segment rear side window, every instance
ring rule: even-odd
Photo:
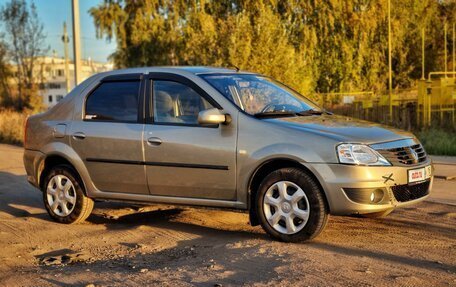
[[[138,118],[138,104],[140,85],[140,81],[121,81],[117,82],[104,82],[93,91],[86,100],[85,119],[87,120],[125,122],[137,122]]]

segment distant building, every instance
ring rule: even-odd
[[[48,108],[53,106],[67,94],[67,78],[65,74],[65,58],[46,56],[36,58],[35,74],[40,84],[38,88],[43,99],[43,105]],[[113,65],[109,63],[96,62],[89,59],[81,61],[82,71],[81,70],[82,80],[84,80],[94,74],[101,72],[108,71],[113,69]],[[68,77],[69,81],[69,90],[73,89],[75,85],[74,82],[74,64],[70,61],[68,65],[69,73]]]

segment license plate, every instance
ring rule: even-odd
[[[411,183],[416,182],[423,181],[430,178],[432,174],[432,168],[430,165],[425,167],[416,169],[408,170],[408,182]]]

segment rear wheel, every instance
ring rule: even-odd
[[[85,196],[82,183],[74,169],[66,165],[59,165],[52,168],[46,175],[43,186],[43,198],[46,209],[50,216],[57,222],[68,224],[76,223],[84,221],[90,214],[93,208],[94,204],[93,200]]]
[[[324,228],[328,219],[328,211],[323,193],[318,184],[314,179],[305,172],[296,168],[283,168],[270,173],[262,182],[256,195],[256,205],[257,215],[264,230],[273,237],[279,240],[287,242],[295,242],[309,240],[317,236]]]

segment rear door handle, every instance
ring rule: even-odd
[[[75,139],[81,140],[85,139],[86,135],[82,132],[77,132],[75,133],[71,136]]]
[[[162,144],[162,140],[160,138],[154,137],[149,137],[147,141],[149,145],[158,146]]]

